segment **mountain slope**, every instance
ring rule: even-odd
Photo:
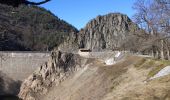
[[[62,43],[66,36],[71,33],[78,32],[78,30],[74,27],[66,22],[60,19],[54,15],[50,12],[42,8],[35,6],[26,6],[22,5],[16,8],[10,7],[12,6],[2,5],[0,3],[0,50],[37,50],[39,51],[50,50]]]

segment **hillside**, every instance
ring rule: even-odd
[[[163,60],[157,60],[151,56],[141,55],[138,53],[134,53],[136,50],[149,48],[148,46],[143,48],[142,43],[147,42],[145,38],[139,36],[145,36],[147,39],[147,35],[132,22],[126,15],[118,13],[111,13],[106,15],[100,16],[90,21],[85,28],[77,32],[73,30],[68,34],[66,33],[67,37],[60,38],[63,43],[59,44],[59,48],[56,47],[51,54],[50,59],[42,65],[37,68],[31,75],[22,82],[18,96],[24,100],[114,100],[112,99],[119,100],[170,100],[169,90],[170,91],[169,83],[169,78],[170,71],[165,67],[170,65],[169,61]],[[93,50],[89,54],[87,51],[83,56],[83,53],[77,52],[79,48],[86,48]],[[163,77],[157,77],[162,70],[169,74],[162,73],[165,75]],[[25,6],[20,6],[24,8]],[[28,7],[33,7],[31,6],[26,6]]]
[[[169,82],[170,77],[169,75],[157,79],[151,80],[149,80],[150,74],[154,69],[154,68],[159,66],[163,63],[159,62],[155,62],[149,59],[145,58],[146,62],[142,63],[144,65],[140,65],[136,69],[135,65],[139,63],[143,58],[132,56],[131,56],[120,62],[114,65],[108,66],[96,60],[83,68],[83,69],[79,71],[63,82],[59,85],[50,89],[50,92],[46,93],[48,94],[44,96],[40,99],[43,100],[50,100],[48,99],[63,100],[166,100],[170,99],[169,90],[170,92],[169,84],[170,86],[170,80]],[[163,68],[166,65],[162,65]],[[152,62],[152,64],[148,64]],[[54,95],[57,94],[57,96]]]
[[[169,80],[170,76],[169,75],[163,76],[159,78],[153,79],[149,79],[153,76],[158,72],[165,67],[170,64],[168,61],[161,61],[139,55],[135,55],[127,54],[121,59],[113,65],[106,65],[102,59],[94,58],[88,58],[81,57],[77,54],[65,53],[58,51],[52,53],[52,55],[50,60],[46,64],[42,66],[38,69],[28,78],[22,83],[20,94],[19,92],[19,97],[25,100],[114,100],[169,100],[170,98],[169,92],[170,90],[169,86],[170,82]],[[104,53],[107,54],[107,52]]]
[[[68,34],[78,32],[78,30],[74,27],[66,22],[60,19],[49,11],[39,7],[35,6],[26,6],[22,5],[18,7],[14,8],[15,7],[0,4],[0,50],[3,51],[14,51],[27,50],[42,51],[51,50],[55,47],[57,47],[60,43],[61,44]]]

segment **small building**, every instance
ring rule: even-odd
[[[83,57],[89,57],[90,56],[90,52],[93,52],[89,49],[86,49],[82,48],[84,49],[79,49],[78,54]]]

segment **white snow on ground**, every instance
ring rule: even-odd
[[[121,53],[122,52],[118,52],[115,56],[115,57],[119,57]]]
[[[114,56],[106,60],[105,59],[105,64],[108,65],[112,65],[116,63],[115,59],[120,57],[121,56],[121,52],[117,52]]]
[[[112,65],[116,63],[114,60],[114,58],[109,58],[111,59],[107,59],[105,62],[106,65]]]
[[[159,71],[157,74],[150,78],[151,79],[159,78],[160,77],[170,74],[170,66],[166,66],[166,67]]]

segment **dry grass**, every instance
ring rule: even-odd
[[[151,77],[161,70],[163,68],[168,65],[170,65],[170,62],[165,60],[157,60],[149,58],[139,58],[138,60],[134,60],[134,62],[135,62],[133,66],[128,68],[128,71],[118,77],[111,88],[112,90],[112,92],[108,93],[104,100],[170,100],[170,93],[169,95],[170,87],[170,76],[168,76],[155,80],[148,81],[147,83],[143,83],[150,77]]]
[[[153,68],[148,74],[148,78],[152,77],[156,74],[162,69],[166,66],[163,64],[159,64],[159,65]]]
[[[148,74],[148,78],[152,77],[156,74],[162,69],[167,66],[170,65],[170,61],[166,60],[150,60],[152,61],[151,64],[152,69]]]
[[[169,65],[170,65],[170,61],[166,60],[160,60],[148,58],[142,58],[134,64],[134,67],[138,69],[151,69],[150,72],[149,72],[147,77],[149,78],[153,76],[159,72],[160,70]]]
[[[153,75],[160,70],[166,65],[168,65],[169,61],[160,61],[148,58],[144,58],[135,56],[129,56],[122,61],[121,61],[113,65],[108,66],[101,62],[101,61],[93,59],[90,59],[88,63],[92,64],[86,68],[88,69],[76,73],[67,80],[62,83],[59,87],[55,87],[49,92],[50,93],[41,99],[42,100],[46,100],[50,98],[51,100],[54,98],[57,100],[170,100],[170,94],[169,96],[170,86],[170,77],[163,80],[149,81],[148,83],[144,83],[144,81],[146,81],[148,76],[152,76]],[[77,74],[80,73],[82,74]]]
[[[147,60],[145,58],[141,58],[138,62],[133,65],[137,68],[143,65]]]

